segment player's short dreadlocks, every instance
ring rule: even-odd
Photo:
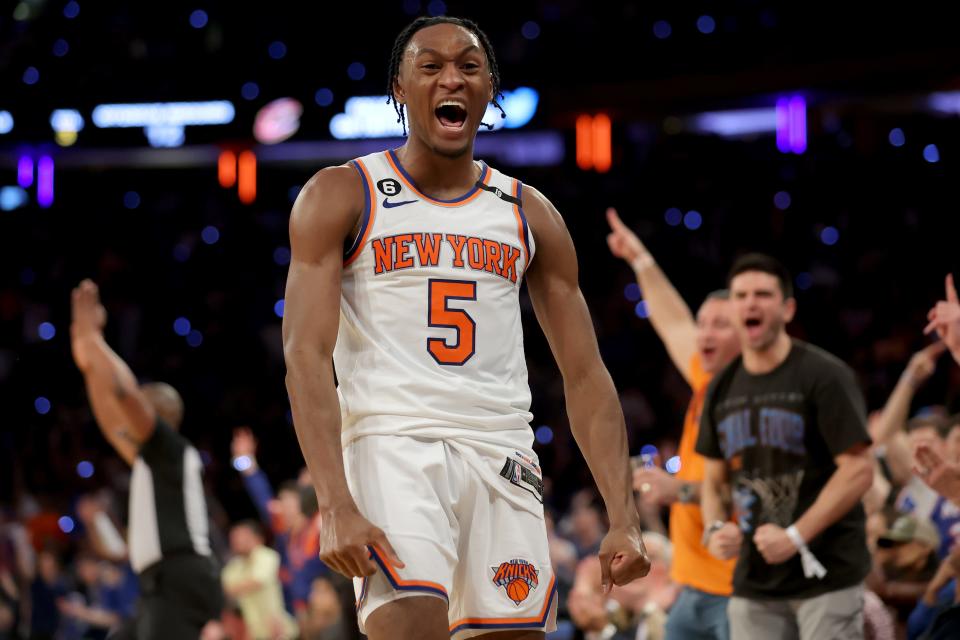
[[[438,24],[453,24],[461,27],[473,33],[478,38],[485,53],[491,75],[493,90],[492,104],[500,111],[502,119],[507,117],[497,98],[502,98],[499,69],[489,39],[476,23],[468,19],[445,16],[434,17],[421,17],[416,19],[400,32],[395,41],[390,58],[387,91],[387,105],[392,101],[398,117],[397,121],[403,125],[404,135],[406,135],[406,122],[404,105],[397,101],[394,94],[394,89],[405,50],[411,38],[421,29]],[[493,124],[481,123],[489,129],[493,128]]]

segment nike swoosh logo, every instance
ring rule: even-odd
[[[413,203],[418,200],[403,201],[399,202],[391,202],[386,198],[384,198],[382,205],[385,208],[392,208],[401,206]]]

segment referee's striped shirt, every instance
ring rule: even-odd
[[[207,511],[202,482],[202,462],[196,449],[182,436],[158,419],[156,427],[150,437],[142,446],[133,466],[130,486],[128,531],[130,564],[138,574],[167,557],[188,554],[211,556]]]

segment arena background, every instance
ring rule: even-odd
[[[669,460],[688,393],[649,324],[632,273],[606,249],[604,209],[614,205],[645,242],[691,306],[724,283],[726,269],[740,252],[760,249],[782,258],[795,277],[799,312],[790,332],[825,347],[856,368],[871,409],[880,407],[912,351],[922,344],[926,310],[942,295],[943,275],[957,266],[958,210],[955,171],[960,157],[960,50],[956,17],[938,5],[918,3],[887,9],[877,4],[737,2],[536,2],[220,3],[212,2],[120,3],[41,1],[3,2],[0,24],[0,503],[14,508],[25,494],[69,518],[77,495],[110,483],[121,467],[96,429],[69,348],[69,291],[84,276],[97,280],[109,312],[108,339],[144,380],[168,380],[183,393],[187,409],[183,431],[204,451],[208,481],[231,521],[256,513],[229,461],[233,427],[250,424],[261,443],[260,464],[275,481],[295,476],[302,464],[285,391],[279,328],[288,253],[287,218],[298,189],[318,168],[401,143],[399,138],[334,139],[330,123],[352,96],[381,96],[383,120],[395,117],[383,97],[392,38],[415,15],[444,13],[474,18],[491,38],[507,92],[529,86],[538,96],[531,119],[517,128],[481,133],[480,157],[546,193],[563,214],[578,248],[581,278],[605,359],[623,400],[633,454],[654,443]],[[524,297],[527,356],[539,453],[552,486],[551,506],[562,514],[572,493],[592,482],[565,423],[561,379],[527,301]],[[157,126],[152,143],[143,126],[107,129],[94,121],[99,104],[229,101],[233,116],[220,125]],[[253,136],[257,112],[281,97],[300,103],[299,128],[283,142],[266,145]],[[919,395],[919,405],[938,403],[957,409],[958,368],[944,366]],[[250,163],[248,149],[256,156],[253,199],[250,173],[230,181],[230,162]],[[610,165],[606,167],[604,116],[610,118]],[[284,119],[261,135],[283,136]]]

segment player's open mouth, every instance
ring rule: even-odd
[[[447,100],[440,103],[440,104],[435,110],[436,116],[442,126],[451,129],[460,129],[464,126],[467,116],[467,111],[464,104],[456,101]]]
[[[702,355],[706,357],[710,357],[711,356],[716,352],[716,348],[714,347],[704,347],[702,350]]]
[[[748,318],[745,320],[745,324],[748,329],[755,328],[759,327],[762,323],[760,318]]]

